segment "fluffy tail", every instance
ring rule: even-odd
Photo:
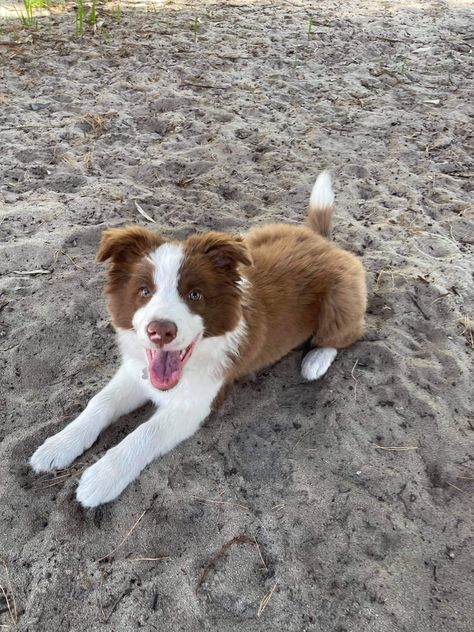
[[[322,171],[318,177],[312,190],[309,203],[309,210],[306,222],[310,228],[324,237],[329,237],[331,230],[331,224],[334,207],[334,194],[332,188],[330,175],[328,171]]]

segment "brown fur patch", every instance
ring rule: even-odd
[[[250,286],[245,295],[243,315],[247,325],[248,334],[242,346],[240,357],[236,359],[228,375],[228,382],[275,362],[311,337],[315,345],[342,348],[355,342],[362,335],[366,302],[365,274],[362,265],[356,257],[331,243],[305,226],[269,225],[251,230],[245,238],[254,264],[245,271]]]
[[[109,296],[108,308],[115,326],[127,329],[132,329],[132,318],[137,309],[147,302],[148,298],[143,297],[140,292],[141,288],[146,287],[153,293],[155,289],[153,278],[153,265],[144,259],[145,255],[166,242],[164,238],[146,229],[139,227],[125,227],[127,228],[111,229],[104,231],[96,258],[100,262],[111,259],[112,263],[108,271],[107,280],[105,291]]]
[[[185,258],[181,268],[178,289],[181,296],[186,302],[190,310],[202,317],[205,325],[204,337],[217,336],[232,330],[237,326],[242,314],[239,264],[250,265],[250,257],[246,246],[241,238],[215,232],[205,234],[200,234],[189,237],[184,244]],[[198,290],[202,296],[201,300],[193,301],[189,298],[189,293],[193,290]]]
[[[333,210],[333,206],[320,209],[310,209],[310,210],[306,219],[306,225],[314,231],[324,237],[329,237],[331,232]]]

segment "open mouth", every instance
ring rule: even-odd
[[[150,380],[153,386],[160,390],[168,390],[176,386],[181,378],[182,372],[185,365],[191,356],[200,336],[199,334],[186,349],[174,351],[168,351],[161,349],[145,349],[148,363],[148,371]]]

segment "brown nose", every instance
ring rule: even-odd
[[[176,338],[177,332],[177,325],[171,321],[163,320],[157,320],[149,323],[147,327],[147,332],[148,336],[152,342],[162,347]]]

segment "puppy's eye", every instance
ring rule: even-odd
[[[139,291],[140,296],[147,298],[151,296],[152,294],[152,292],[146,287],[142,287]]]
[[[197,290],[195,289],[191,291],[188,296],[191,301],[198,301],[202,299],[202,294]]]

